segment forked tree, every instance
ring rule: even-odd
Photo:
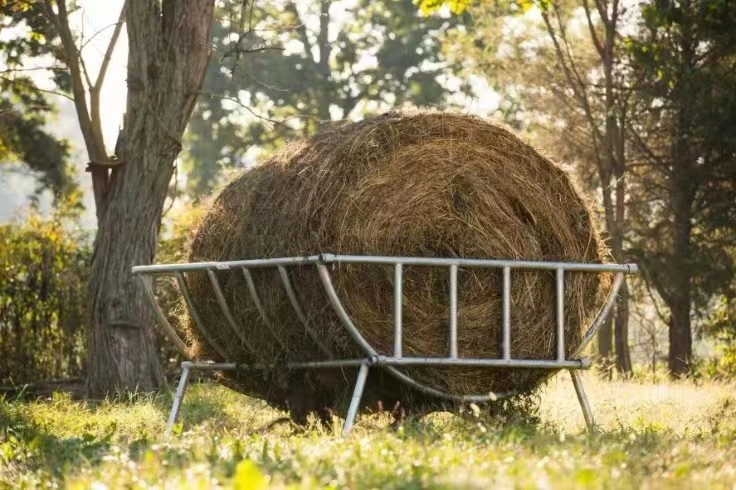
[[[89,395],[102,396],[114,390],[155,390],[163,384],[164,376],[156,354],[151,327],[153,319],[145,303],[144,293],[131,274],[132,265],[151,263],[155,255],[163,207],[177,156],[182,148],[181,139],[197,99],[211,53],[211,29],[215,0],[126,0],[97,76],[93,79],[86,67],[69,22],[69,10],[66,0],[44,0],[47,15],[58,31],[72,82],[72,91],[77,114],[90,163],[88,168],[93,184],[98,228],[94,245],[89,295],[90,317],[87,366]],[[129,44],[127,71],[127,101],[123,136],[124,146],[115,157],[110,157],[102,135],[100,93],[115,45],[124,23],[127,29]]]

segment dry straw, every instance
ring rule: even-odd
[[[190,261],[221,260],[311,255],[320,253],[541,260],[601,263],[608,258],[587,201],[576,191],[569,175],[507,130],[472,116],[444,113],[391,113],[359,122],[327,128],[312,139],[289,146],[269,160],[237,178],[224,189],[198,228],[190,249]],[[300,419],[306,411],[336,404],[336,399],[353,380],[353,372],[287,373],[282,363],[324,358],[292,310],[276,270],[253,272],[274,336],[252,303],[242,274],[218,272],[236,320],[258,351],[254,357],[230,333],[206,274],[193,274],[187,277],[202,318],[229,349],[229,361],[258,362],[277,366],[273,372],[241,375],[234,387],[291,409]],[[446,355],[448,348],[448,270],[406,267],[404,282],[404,356]],[[512,274],[512,357],[522,359],[553,359],[555,338],[554,272],[525,272]],[[382,354],[392,353],[392,270],[375,266],[342,266],[332,270],[334,284],[346,308],[365,338]],[[500,357],[501,295],[500,270],[459,270],[458,332],[459,356]],[[531,390],[546,376],[538,370],[415,368],[405,370],[425,384],[457,394]],[[313,330],[337,359],[361,354],[330,308],[314,268],[293,271],[292,278]],[[611,282],[608,274],[568,273],[565,303],[567,351],[575,349]],[[397,384],[374,377],[368,391],[378,398],[406,398]],[[219,358],[190,327],[196,357]]]

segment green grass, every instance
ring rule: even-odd
[[[0,487],[56,486],[74,488],[242,488],[290,487],[309,488],[632,488],[736,488],[736,385],[683,382],[679,383],[603,382],[588,374],[586,387],[601,429],[597,435],[588,435],[567,373],[557,376],[542,392],[537,424],[532,425],[512,416],[506,423],[471,410],[462,415],[442,413],[407,422],[397,430],[389,429],[387,418],[376,415],[362,417],[350,437],[340,438],[338,423],[332,433],[316,426],[300,432],[283,423],[269,428],[268,423],[284,415],[222,387],[205,384],[190,387],[182,412],[184,423],[169,440],[162,435],[171,397],[165,395],[98,404],[75,402],[61,395],[47,401],[25,402],[0,399]]]

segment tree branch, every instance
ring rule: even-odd
[[[96,80],[93,86],[91,86],[91,91],[99,91],[104,81],[109,64],[115,47],[120,35],[124,23],[127,10],[127,1],[124,1],[119,17],[107,48]]]
[[[609,21],[607,10],[607,4],[605,0],[595,0],[597,10],[601,16],[602,21],[607,25]]]
[[[53,6],[54,0],[44,0],[46,15],[58,31],[66,57],[66,63],[72,78],[72,93],[78,120],[90,161],[107,161],[103,141],[96,136],[92,119],[92,115],[87,104],[87,92],[84,84],[82,71],[83,61],[74,41],[70,28],[66,4],[66,0],[56,0],[58,14],[54,11]],[[109,182],[108,170],[101,168],[91,168],[96,208],[98,219],[102,216]],[[88,78],[85,68],[84,76]]]
[[[233,102],[237,104],[254,116],[259,119],[278,125],[284,124],[284,122],[276,120],[270,118],[257,113],[251,108],[247,105],[240,101],[238,98],[206,92],[200,91],[199,94],[206,97],[210,98],[215,99],[225,100]]]
[[[87,39],[83,42],[82,43],[79,48],[80,52],[83,51],[90,42],[99,35],[108,29],[116,26],[121,22],[116,22],[107,25],[103,27],[95,32]]]
[[[584,112],[589,123],[590,128],[596,155],[600,154],[599,142],[601,138],[600,132],[595,121],[585,88],[585,83],[581,80],[577,71],[568,66],[568,57],[571,56],[569,49],[563,50],[557,37],[557,33],[551,23],[548,11],[542,9],[542,16],[549,36],[553,43],[558,60],[562,67],[566,79],[575,96],[578,100]],[[562,25],[559,17],[559,12],[556,8],[556,14],[558,17],[558,25]],[[561,35],[564,42],[567,43],[566,38]],[[597,157],[599,168],[601,164]]]
[[[127,7],[127,1],[124,1],[119,17],[103,58],[98,75],[94,83],[90,85],[89,91],[90,97],[90,114],[95,137],[101,144],[103,151],[105,150],[104,143],[104,137],[101,124],[100,103],[100,94],[114,49],[120,35],[125,18]],[[80,60],[82,60],[81,53]]]
[[[589,7],[589,0],[583,0],[583,5],[592,41],[597,51],[602,58],[603,54],[603,47],[601,43],[592,21],[591,11]]]
[[[331,46],[328,37],[330,19],[329,12],[330,0],[321,0],[320,20],[319,18],[320,28],[318,38],[318,44],[320,56],[319,65],[322,76],[326,78],[330,75],[329,60],[331,53]]]
[[[25,82],[12,78],[5,77],[0,74],[0,80],[3,80],[13,84],[39,91],[45,93],[51,94],[63,97],[73,102],[74,102],[74,98],[67,94],[62,92],[44,89],[40,88],[33,84]]]
[[[672,175],[665,161],[660,157],[655,154],[642,138],[638,131],[637,131],[629,124],[629,133],[634,136],[635,141],[635,145],[644,153],[659,167],[663,170],[666,175]]]
[[[286,5],[286,10],[294,16],[297,22],[296,29],[301,42],[304,44],[306,55],[313,65],[316,66],[316,62],[313,55],[311,42],[309,40],[305,24],[302,21],[295,4],[293,1],[289,1]]]

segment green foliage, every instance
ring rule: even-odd
[[[32,213],[24,223],[0,226],[0,359],[0,384],[33,382],[54,377],[79,375],[82,370],[86,317],[86,286],[90,253],[87,236],[68,230],[69,216],[65,216],[66,211],[59,211],[48,221]]]
[[[452,14],[458,15],[466,13],[474,4],[474,3],[482,7],[488,6],[500,12],[512,12],[523,13],[528,11],[535,6],[544,9],[551,7],[551,0],[481,0],[474,2],[471,0],[415,0],[422,14],[427,15],[435,14],[446,5]]]
[[[730,294],[720,297],[708,318],[706,324],[706,332],[716,341],[714,358],[704,366],[705,374],[712,378],[719,379],[736,379],[736,297]]]
[[[631,238],[632,249],[659,293],[669,305],[677,304],[682,296],[682,283],[675,279],[684,269],[691,279],[693,310],[701,316],[711,307],[714,298],[732,288],[736,272],[736,209],[733,204],[736,191],[736,98],[736,36],[736,4],[726,1],[707,2],[655,2],[642,5],[639,31],[627,39],[637,96],[632,100],[636,119],[632,129],[636,136],[632,146],[639,170],[630,175],[633,190],[640,195],[626,211],[636,232]],[[687,244],[678,243],[682,238],[682,227],[687,233]]]
[[[445,5],[447,5],[453,14],[463,14],[471,3],[471,0],[419,0],[415,2],[419,7],[421,11],[424,15],[428,15],[440,9]]]
[[[267,150],[294,138],[312,134],[318,126],[334,119],[357,118],[365,113],[409,106],[433,106],[444,102],[446,93],[440,78],[452,72],[441,53],[443,32],[459,20],[421,16],[411,0],[360,1],[342,13],[338,2],[296,2],[289,0],[282,6],[254,3],[244,12],[229,3],[219,9],[213,35],[216,51],[207,73],[201,98],[189,126],[188,141],[191,147],[185,162],[191,191],[198,196],[210,191],[222,168],[243,167],[247,151],[253,147]]]
[[[23,223],[0,225],[0,360],[0,385],[31,383],[49,379],[84,375],[84,353],[86,345],[87,307],[87,285],[92,250],[91,236],[74,228],[80,210],[80,191],[61,196],[52,216],[45,220],[32,211]],[[157,262],[164,263],[185,260],[182,255],[200,211],[196,208],[187,207],[178,211],[174,219],[169,221],[158,249]],[[173,281],[157,281],[156,293],[160,304],[172,323],[176,325],[181,311],[180,296]],[[160,359],[164,367],[175,368],[182,359],[159,329],[155,329]]]
[[[192,385],[183,406],[183,425],[178,434],[168,439],[162,436],[171,397],[140,397],[133,401],[92,403],[74,401],[60,394],[47,401],[13,401],[0,398],[0,487],[56,486],[70,488],[202,488],[624,488],[731,488],[735,482],[736,403],[731,386],[709,382],[697,387],[691,384],[590,383],[591,392],[609,395],[595,407],[602,430],[593,436],[581,431],[579,407],[567,378],[557,391],[546,391],[540,426],[534,431],[523,421],[498,421],[481,409],[459,417],[444,412],[405,422],[395,429],[389,428],[387,416],[363,415],[348,438],[316,426],[296,431],[287,424],[269,424],[282,415],[262,403],[209,384]]]
[[[502,95],[501,108],[506,114],[513,111],[511,125],[526,131],[531,141],[573,166],[587,188],[603,194],[605,209],[600,210],[612,234],[610,245],[616,247],[616,227],[622,232],[623,259],[640,263],[658,314],[657,323],[685,325],[673,345],[689,345],[690,323],[684,320],[705,321],[718,295],[733,294],[736,260],[736,117],[736,3],[727,1],[699,2],[644,2],[632,8],[619,4],[558,0],[485,2],[474,2],[469,10],[470,23],[465,31],[456,30],[449,42],[467,49],[456,49],[469,71],[482,74]],[[610,55],[604,50],[607,33],[613,42]],[[613,5],[619,6],[616,26],[611,23]],[[606,77],[606,59],[610,56],[610,84]],[[586,20],[586,5],[591,13],[590,26]],[[689,353],[677,353],[677,360],[689,357]]]
[[[66,141],[57,139],[46,130],[49,115],[54,113],[47,94],[39,88],[33,75],[48,73],[60,91],[69,91],[69,78],[66,71],[53,65],[59,55],[56,32],[45,16],[43,2],[15,1],[1,1],[0,6],[0,29],[4,34],[0,44],[0,121],[0,162],[16,160],[23,162],[39,174],[40,189],[47,188],[57,194],[73,191],[75,184],[71,178],[67,166],[69,151]],[[5,32],[15,33],[8,37]]]

